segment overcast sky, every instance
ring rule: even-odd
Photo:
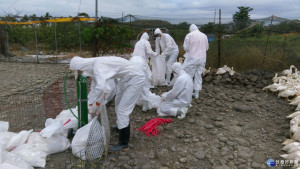
[[[238,11],[237,6],[244,6],[254,8],[250,13],[251,19],[255,19],[267,17],[273,15],[285,18],[294,19],[300,19],[300,0],[159,0],[98,0],[98,16],[104,16],[118,18],[122,16],[122,11],[124,15],[130,14],[148,17],[169,18],[208,18],[213,20],[215,15],[215,10],[217,10],[216,17],[218,17],[218,10],[222,9],[222,18],[226,18],[231,19],[233,14]],[[78,12],[84,12],[90,15],[90,17],[95,17],[95,0],[0,0],[0,16],[4,16],[7,14],[18,14],[22,16],[25,14],[29,15],[34,14],[38,16],[44,15],[47,11],[53,16],[76,16]]]

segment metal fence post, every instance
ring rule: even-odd
[[[271,21],[270,25],[267,39],[266,46],[264,53],[263,64],[262,62],[262,67],[264,70],[265,61],[267,53],[267,51],[269,40],[271,30],[272,26],[273,16],[271,17]]]
[[[79,31],[79,38],[80,52],[80,56],[82,56],[81,46],[81,42],[80,31],[80,19],[78,22],[79,27],[78,25]]]
[[[57,39],[56,26],[56,22],[54,22],[55,24],[55,43],[56,57],[56,63],[58,63],[58,57],[57,54],[58,56],[57,45]]]
[[[38,45],[37,36],[36,23],[34,23],[35,30],[35,34],[36,46],[36,51],[37,59],[37,63],[39,63],[38,52]]]
[[[7,29],[8,31],[7,26],[7,17],[5,21],[5,26],[6,40],[6,46],[5,44],[6,48],[6,57],[9,57],[9,61],[10,61],[9,52],[9,44],[8,33]]]
[[[218,68],[222,67],[221,66],[221,9],[219,9],[219,23],[218,38]]]

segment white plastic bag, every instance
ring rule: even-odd
[[[77,131],[73,139],[71,144],[72,150],[73,155],[82,159],[82,160],[86,160],[87,159],[92,160],[100,156],[97,155],[99,154],[93,154],[94,152],[101,153],[97,151],[97,149],[102,148],[104,149],[104,147],[99,147],[99,145],[100,141],[104,141],[103,146],[105,145],[105,139],[102,137],[105,137],[104,130],[97,120],[98,117],[96,115],[91,122],[79,129]],[[90,132],[91,126],[94,125],[96,124],[94,123],[98,123],[98,125],[93,127],[94,130],[102,130],[96,133],[98,134],[96,134],[91,136],[92,137],[94,142],[87,146],[88,137],[90,136]],[[89,151],[92,150],[92,154],[86,152]],[[103,135],[99,135],[99,133],[103,133]],[[94,128],[97,127],[99,128]]]
[[[7,151],[11,151],[14,147],[15,148],[20,145],[25,143],[29,135],[33,130],[32,129],[28,131],[26,131],[24,130],[20,132],[16,135],[15,135],[12,137],[11,138],[6,145],[5,148]]]
[[[45,123],[45,127],[46,126],[40,133],[41,136],[48,138],[52,136],[53,134],[57,134],[62,133],[64,132],[64,128],[63,123],[57,120],[51,119],[53,118],[48,118]]]
[[[0,164],[0,169],[24,169],[17,166],[15,166],[11,164],[7,163],[2,163],[4,164]]]
[[[14,154],[9,152],[3,151],[3,161],[1,162],[9,164],[16,167],[24,169],[33,169],[33,167],[20,157]]]
[[[28,164],[34,167],[45,167],[46,163],[46,158],[47,154],[44,152],[38,149],[32,145],[26,144],[22,144],[12,151],[11,152],[11,153],[16,155],[20,157],[27,162],[28,162]]]
[[[152,85],[157,86],[163,86],[165,83],[165,79],[166,65],[165,58],[162,57],[164,56],[159,55],[157,56],[151,57],[152,73]]]
[[[5,148],[8,142],[13,136],[18,135],[16,133],[10,132],[2,132],[0,135],[0,150],[2,149],[6,149]]]
[[[48,155],[57,153],[62,152],[69,148],[70,145],[70,141],[65,137],[59,134],[55,134],[51,136],[53,137],[47,138],[45,138],[41,136],[36,132],[32,132],[34,133],[31,133],[26,143],[34,146],[38,149],[45,152]]]
[[[77,106],[76,108],[72,108],[72,112],[69,109],[65,110],[63,110],[60,114],[56,116],[55,120],[59,120],[60,121],[64,124],[64,128],[67,129],[74,128],[72,129],[77,130],[78,128],[78,119],[76,117],[78,117],[78,113]],[[88,116],[88,121],[91,121],[92,117],[89,113]],[[74,116],[72,113],[73,112],[76,115]]]
[[[9,127],[9,123],[4,121],[0,121],[0,133],[3,132],[7,132]]]

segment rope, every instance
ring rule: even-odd
[[[157,136],[159,132],[157,129],[157,128],[159,125],[168,123],[172,122],[172,119],[171,118],[167,119],[158,118],[154,118],[149,121],[144,125],[140,128],[139,128],[135,130],[139,130],[143,132],[149,137],[153,136]]]

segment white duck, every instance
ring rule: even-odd
[[[291,97],[296,95],[298,91],[293,87],[294,88],[289,88],[283,91],[281,91],[278,93],[278,97],[282,97],[286,99],[287,101],[289,96],[290,97]]]
[[[291,139],[285,139],[283,143],[281,144],[286,145],[287,145],[291,143],[296,142],[295,140]]]
[[[219,75],[227,73],[225,72],[227,71],[223,68],[218,68],[216,74]]]
[[[233,68],[232,66],[230,72],[229,70],[229,75],[233,76],[235,74],[235,70],[234,72]]]
[[[286,118],[291,119],[292,119],[300,115],[300,111],[297,111],[293,113],[286,117]]]
[[[281,150],[286,151],[290,151],[288,150],[295,148],[293,147],[297,147],[300,146],[300,143],[298,142],[293,142],[291,143],[290,143],[284,146]]]
[[[288,104],[292,105],[298,105],[300,102],[300,96],[298,96],[294,98],[291,102],[291,103]]]
[[[278,73],[275,73],[275,75],[272,79],[273,83],[278,83],[280,78],[278,77]]]
[[[293,66],[295,65],[292,65],[291,64],[290,69],[283,70],[281,73],[283,75],[288,76],[286,75],[291,75],[292,73],[292,69],[297,67]]]
[[[299,103],[295,110],[298,111],[300,111],[300,103]]]
[[[202,72],[203,76],[204,76],[209,73],[210,73],[211,67],[208,68],[210,69],[204,69],[203,74]]]
[[[262,90],[264,91],[269,90],[273,92],[274,92],[278,91],[276,89],[280,86],[282,86],[282,80],[280,79],[278,83],[274,83],[263,88]]]
[[[300,116],[297,116],[293,118],[290,122],[290,138],[291,138],[295,139],[294,138],[293,134],[297,135],[294,133],[300,132],[300,126],[299,128],[300,120]]]
[[[279,155],[283,158],[289,160],[299,160],[300,162],[300,151],[296,152],[289,154],[287,154]]]

